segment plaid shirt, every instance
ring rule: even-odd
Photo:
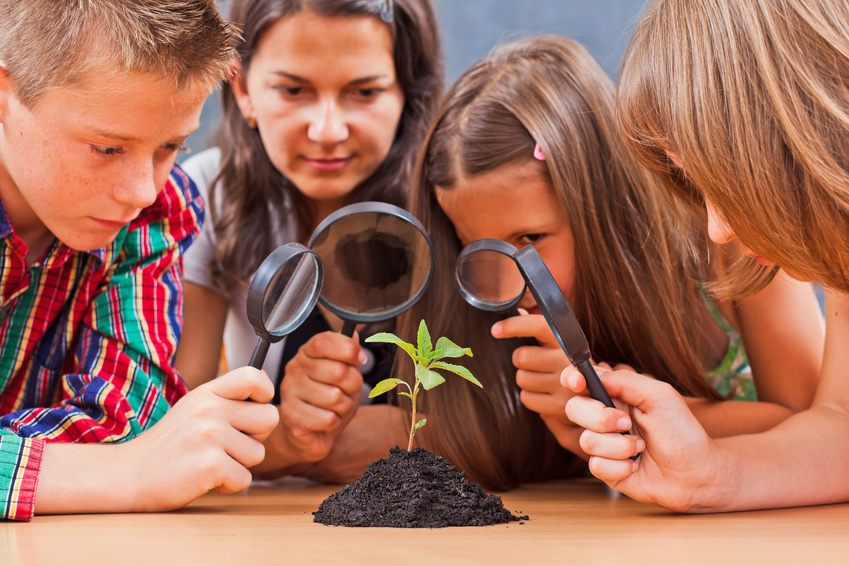
[[[187,390],[171,365],[181,331],[182,303],[181,254],[196,237],[203,218],[203,204],[193,184],[177,165],[156,201],[123,229],[109,247],[88,252],[74,251],[56,240],[34,266],[27,265],[25,244],[18,238],[0,201],[0,442],[0,502],[3,519],[29,520],[32,516],[44,442],[118,442],[130,439],[157,422]]]

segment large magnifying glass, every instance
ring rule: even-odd
[[[324,272],[321,260],[315,252],[298,243],[290,243],[281,246],[271,253],[262,263],[253,278],[248,292],[246,305],[248,318],[259,338],[257,345],[248,364],[257,369],[262,368],[270,344],[277,342],[297,328],[307,317],[315,306],[322,288]]]
[[[369,201],[343,207],[327,217],[314,230],[308,245],[321,258],[326,275],[318,302],[345,322],[341,333],[351,337],[357,324],[388,320],[407,310],[421,298],[431,280],[434,267],[433,248],[424,228],[416,218],[402,208],[386,203]]]
[[[519,250],[509,243],[494,239],[482,239],[471,243],[462,250],[455,265],[455,283],[459,292],[468,303],[482,310],[504,312],[514,310],[529,288],[556,339],[570,361],[585,377],[588,391],[592,397],[610,407],[614,406],[610,397],[600,380],[590,361],[591,354],[588,342],[578,321],[552,275],[537,251],[531,244]]]

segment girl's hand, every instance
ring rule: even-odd
[[[520,346],[513,352],[512,361],[517,370],[516,381],[521,390],[520,395],[521,402],[529,409],[539,414],[563,447],[579,454],[583,454],[577,442],[580,433],[565,414],[566,402],[576,394],[562,385],[560,381],[561,372],[570,365],[568,358],[556,341],[543,315],[533,314],[508,318],[493,325],[492,334],[497,338],[533,337],[540,346]]]
[[[358,367],[366,358],[356,335],[351,338],[335,332],[328,331],[313,336],[286,366],[285,376],[280,385],[281,396],[280,413],[281,425],[275,433],[276,440],[283,443],[274,447],[275,456],[285,457],[287,464],[319,461],[329,454],[336,437],[356,413],[359,403],[363,380]]]
[[[590,457],[589,466],[592,473],[613,488],[637,500],[655,503],[677,511],[694,511],[702,493],[715,484],[722,468],[719,450],[689,410],[685,401],[669,384],[626,370],[605,372],[600,376],[609,394],[618,401],[617,408],[607,408],[603,404],[588,397],[576,396],[566,404],[566,413],[573,422],[587,429],[581,434],[580,445]],[[566,368],[561,377],[563,385],[576,392],[582,392],[586,385],[583,377],[575,368]],[[641,455],[635,460],[628,459],[635,454]],[[621,435],[626,430],[631,430],[631,435]]]

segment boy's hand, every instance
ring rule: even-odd
[[[566,413],[573,422],[586,429],[580,437],[581,448],[590,456],[589,465],[592,473],[613,488],[639,501],[652,502],[677,511],[691,511],[700,489],[713,485],[719,465],[717,447],[689,410],[685,401],[669,384],[627,370],[606,372],[600,376],[608,392],[620,408],[607,408],[602,403],[585,396],[575,396],[566,404]],[[576,369],[570,367],[563,371],[562,384],[579,393],[584,391],[586,381]],[[641,454],[637,460],[628,459],[635,454]],[[621,435],[628,429],[631,435]]]
[[[363,380],[358,367],[366,358],[356,335],[347,337],[339,333],[328,331],[313,336],[286,366],[285,376],[280,385],[281,396],[280,413],[281,421],[280,430],[275,432],[275,441],[270,443],[274,450],[287,453],[274,455],[287,460],[287,464],[320,461],[329,453],[336,437],[356,413],[359,404]]]
[[[246,366],[231,372],[201,386],[187,394],[153,427],[133,440],[120,446],[124,460],[132,471],[126,481],[128,487],[139,486],[141,499],[134,505],[137,509],[151,511],[179,508],[212,489],[225,493],[240,491],[249,485],[252,478],[248,468],[262,462],[265,452],[262,442],[278,424],[277,408],[267,404],[273,396],[273,386],[265,373]]]
[[[565,414],[566,402],[576,394],[562,385],[560,381],[561,372],[572,365],[556,340],[543,316],[538,314],[532,314],[508,318],[493,325],[492,333],[495,338],[512,338],[533,337],[540,346],[520,346],[513,352],[512,361],[517,370],[516,381],[521,390],[520,397],[521,401],[527,408],[540,414],[561,445],[572,451],[581,452],[577,442],[579,433]]]

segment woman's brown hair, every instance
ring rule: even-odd
[[[711,203],[745,246],[802,279],[819,281],[842,292],[849,292],[849,56],[849,4],[844,0],[656,0],[650,5],[635,31],[622,64],[618,102],[619,120],[630,148],[644,164],[660,175],[669,191],[703,211],[705,199]],[[727,282],[727,293],[741,295],[758,289],[768,278],[756,277],[759,266],[750,261]]]
[[[237,105],[231,87],[225,83],[222,95],[223,121],[218,133],[218,144],[222,153],[220,174],[209,199],[212,221],[219,246],[213,259],[212,272],[217,286],[227,291],[245,282],[276,244],[274,218],[292,221],[285,208],[291,205],[297,224],[299,241],[307,241],[313,222],[312,205],[286,177],[273,166],[264,149],[258,131],[248,126]],[[393,38],[395,71],[405,100],[395,139],[386,158],[376,171],[353,190],[353,202],[373,200],[404,206],[416,155],[443,87],[443,64],[435,14],[429,0],[394,0],[393,5],[393,21],[388,23]],[[250,72],[251,60],[266,29],[278,20],[307,9],[326,16],[372,16],[379,19],[383,3],[379,0],[233,0],[229,18],[242,29],[242,40],[236,45],[244,77]]]
[[[576,278],[574,310],[587,335],[595,358],[614,364],[622,362],[673,384],[685,394],[714,399],[719,395],[704,379],[702,325],[709,316],[698,292],[700,268],[692,256],[688,240],[650,175],[631,160],[615,130],[613,84],[584,48],[572,41],[553,36],[542,36],[504,45],[468,69],[457,81],[438,110],[418,159],[410,209],[427,227],[434,243],[437,265],[432,285],[422,301],[399,320],[399,335],[414,336],[419,319],[426,318],[434,336],[444,335],[463,346],[471,346],[475,355],[468,365],[485,386],[481,391],[460,380],[449,381],[424,395],[423,408],[433,425],[420,431],[422,441],[487,487],[504,489],[563,473],[564,456],[538,415],[521,406],[510,354],[518,344],[492,339],[488,329],[499,318],[466,305],[453,287],[452,273],[461,244],[436,199],[435,190],[449,190],[461,176],[469,177],[532,160],[535,142],[541,145],[550,180],[568,216],[575,243]]]

